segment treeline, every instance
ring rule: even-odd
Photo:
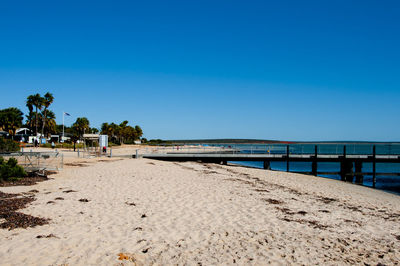
[[[134,143],[134,141],[138,140],[142,137],[143,133],[141,127],[137,125],[133,127],[127,124],[130,123],[126,120],[119,124],[120,125],[113,123],[103,123],[101,127],[101,133],[105,135],[108,135],[110,140],[115,143],[119,143],[132,144]]]
[[[109,141],[115,144],[130,144],[142,138],[144,132],[139,125],[131,126],[127,124],[130,123],[126,120],[119,124],[113,123],[103,123],[100,130],[94,127],[91,127],[89,119],[85,117],[78,117],[70,127],[56,124],[56,115],[50,108],[54,101],[54,97],[52,93],[48,92],[42,96],[39,94],[29,95],[26,100],[26,105],[28,112],[25,118],[25,123],[23,123],[24,119],[24,114],[19,108],[13,107],[0,110],[0,131],[6,131],[13,140],[16,133],[16,129],[24,127],[30,129],[34,136],[40,135],[41,138],[48,138],[55,133],[60,135],[64,132],[70,139],[74,143],[78,140],[82,139],[84,134],[90,133],[94,134],[98,133],[108,135]],[[148,140],[142,139],[146,142]]]
[[[85,117],[81,117],[76,119],[75,123],[70,127],[65,127],[64,130],[67,135],[72,135],[72,138],[77,139],[81,139],[85,133],[95,134],[99,133],[103,135],[108,135],[109,141],[115,144],[133,144],[135,140],[140,140],[143,135],[143,132],[140,126],[137,125],[133,127],[129,125],[127,119],[120,124],[113,123],[103,123],[100,131],[96,128],[90,127],[90,121]],[[62,125],[60,125],[60,130],[62,130]]]
[[[24,114],[19,108],[13,107],[8,108],[0,110],[0,130],[5,131],[13,137],[16,135],[16,131],[18,128],[25,127],[29,129],[33,132],[36,137],[40,131],[42,137],[49,136],[56,131],[56,124],[55,120],[56,118],[55,113],[48,109],[54,100],[54,96],[51,93],[47,92],[43,97],[39,94],[29,95],[26,101],[26,105],[28,109],[28,113],[25,118],[26,118],[25,124],[23,124]]]

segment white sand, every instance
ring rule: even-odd
[[[209,164],[164,162],[141,159],[92,159],[67,158],[71,164],[71,160],[88,162],[86,167],[66,166],[62,172],[49,177],[54,179],[33,186],[0,188],[4,192],[21,192],[38,189],[37,200],[20,212],[51,219],[51,224],[28,229],[0,230],[0,265],[81,265],[156,264],[221,265],[237,263],[241,265],[290,264],[321,264],[325,265],[356,264],[396,264],[400,259],[400,218],[400,197],[380,191],[332,180],[296,174],[275,172],[231,166],[222,166]],[[36,238],[36,236],[54,234],[56,238]],[[118,253],[126,255],[125,260],[118,260]],[[77,191],[70,193],[62,192],[70,189]],[[78,201],[83,198],[88,199],[87,203]],[[61,196],[65,200],[54,200]],[[55,204],[46,204],[52,200]]]

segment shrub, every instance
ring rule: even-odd
[[[18,166],[17,161],[15,158],[11,158],[7,161],[2,157],[0,157],[0,180],[6,180],[4,181],[10,180],[14,180],[23,177],[27,176],[27,174],[23,168],[19,165]]]
[[[15,158],[10,158],[7,163],[7,165],[11,167],[12,168],[16,166],[18,162]]]
[[[75,146],[74,145],[73,143],[55,143],[55,148],[59,149],[60,148],[66,148],[71,149]],[[51,143],[47,143],[45,144],[41,144],[41,147],[52,148],[52,147]],[[76,149],[78,148],[82,149],[84,147],[82,143],[80,144],[76,143]]]
[[[18,143],[14,141],[9,139],[5,139],[1,137],[0,138],[0,153],[9,152],[15,152],[20,150],[19,144]]]

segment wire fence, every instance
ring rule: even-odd
[[[18,164],[22,166],[25,170],[29,172],[40,171],[58,171],[63,169],[64,157],[62,153],[56,152],[17,152],[15,153],[0,154],[0,157],[3,157],[4,159],[15,158],[18,162]]]

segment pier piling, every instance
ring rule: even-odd
[[[351,182],[353,181],[353,164],[351,161],[347,160],[343,160],[340,165],[340,171],[341,179],[342,181]]]
[[[286,150],[286,160],[287,166],[286,164],[287,172],[289,172],[289,145],[287,145]]]
[[[356,161],[355,164],[355,173],[356,171],[355,178],[355,183],[357,184],[361,184],[362,186],[363,182],[362,167],[362,162],[360,161]]]
[[[314,157],[312,161],[312,175],[317,176],[317,161],[318,149],[316,144],[315,147]]]
[[[372,161],[373,167],[373,188],[375,188],[376,184],[376,147],[374,144],[373,149],[373,163]]]
[[[344,166],[346,158],[346,147],[344,144],[343,149],[343,154],[340,164],[340,172],[341,180],[344,181],[346,180],[346,174]]]
[[[342,181],[351,182],[353,181],[353,162],[347,158],[346,144],[345,146],[344,144],[343,151],[343,155],[340,164],[340,173],[341,179]]]

